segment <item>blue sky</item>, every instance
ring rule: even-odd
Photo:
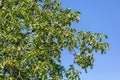
[[[104,55],[101,55],[97,53],[95,53],[95,61],[94,66],[92,70],[88,69],[88,73],[85,73],[84,70],[82,76],[81,74],[81,79],[84,80],[120,80],[120,0],[60,0],[58,1],[62,2],[62,7],[65,8],[70,8],[74,11],[79,11],[83,14],[81,14],[80,19],[81,19],[79,23],[74,23],[73,26],[74,27],[77,29],[82,29],[84,31],[98,32],[101,33],[108,35],[108,40],[106,40],[110,45],[110,50],[106,52],[108,53]],[[69,54],[68,56],[68,52],[64,51],[62,56],[63,62],[62,64],[68,67],[68,64],[70,64],[72,60],[72,58]]]

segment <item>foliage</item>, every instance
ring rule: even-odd
[[[64,9],[62,9],[61,4],[61,3],[54,0],[2,0],[2,2],[0,6],[0,78],[4,80],[36,80],[49,80],[47,79],[57,80],[61,79],[61,80],[65,78],[71,80],[80,80],[79,73],[80,75],[80,71],[76,70],[74,66],[75,65],[77,65],[86,71],[88,67],[93,67],[94,58],[92,53],[101,51],[103,55],[106,51],[109,47],[108,43],[104,42],[103,43],[103,38],[107,38],[107,36],[99,33],[84,32],[81,30],[77,30],[74,28],[70,27],[74,21],[79,22],[79,18],[80,12],[73,12],[70,8]],[[65,69],[61,64],[61,54],[63,49],[65,49],[69,51],[74,57],[73,65],[72,63],[69,68],[70,69]],[[79,51],[79,53],[76,52]]]

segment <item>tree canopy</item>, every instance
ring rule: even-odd
[[[99,33],[83,32],[85,31],[80,30],[76,30],[76,29],[72,27],[72,23],[75,22],[79,22],[80,18],[79,19],[80,13],[81,12],[75,12],[73,11],[69,8],[63,9],[61,5],[61,3],[56,0],[1,0],[0,3],[0,78],[3,80],[50,80],[48,79],[57,80],[61,80],[65,79],[74,80],[80,80],[80,76],[79,76],[81,72],[74,67],[74,65],[77,65],[86,71],[88,67],[92,68],[93,66],[94,58],[93,53],[97,52],[101,52],[103,54],[105,53],[108,48],[109,50],[109,44],[103,41],[108,37],[106,35]],[[73,55],[74,59],[72,64],[69,65],[71,66],[67,69],[62,65],[61,64],[61,54],[63,49],[64,49],[70,52],[69,54]]]

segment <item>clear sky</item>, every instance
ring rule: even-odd
[[[95,61],[94,66],[92,70],[89,69],[87,74],[86,72],[85,74],[84,70],[82,76],[81,74],[81,79],[84,80],[120,80],[120,0],[60,0],[58,1],[62,2],[62,7],[65,8],[70,8],[74,11],[79,11],[83,14],[80,17],[81,19],[79,23],[74,23],[73,26],[74,27],[77,29],[82,29],[84,31],[98,32],[106,34],[109,37],[107,41],[110,45],[110,50],[106,52],[108,53],[105,55],[101,55],[97,53],[95,53]],[[62,64],[68,67],[68,64],[70,64],[72,60],[71,56],[67,54],[69,53],[65,51],[62,56],[63,62]]]

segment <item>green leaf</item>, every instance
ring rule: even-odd
[[[96,51],[96,52],[100,51],[101,53],[105,53],[109,48],[109,44],[104,41],[108,38],[105,34],[97,33],[85,32],[72,27],[73,22],[79,22],[80,20],[79,16],[81,12],[75,12],[70,9],[72,8],[69,8],[63,9],[61,5],[63,5],[61,3],[55,0],[2,0],[3,2],[2,7],[0,2],[0,72],[1,70],[0,76],[1,80],[32,80],[36,79],[37,80],[41,79],[43,80],[47,80],[50,78],[53,80],[59,80],[59,79],[63,80],[64,76],[67,80],[80,80],[80,71],[76,70],[75,64],[76,65],[77,65],[86,71],[89,67],[91,68],[93,67],[94,57],[92,53]],[[69,52],[65,54],[69,54],[73,56],[73,61],[69,68],[65,69],[65,66],[62,66],[61,61],[62,63],[61,57],[62,51],[64,51],[65,50]],[[8,77],[6,73],[10,73]]]

